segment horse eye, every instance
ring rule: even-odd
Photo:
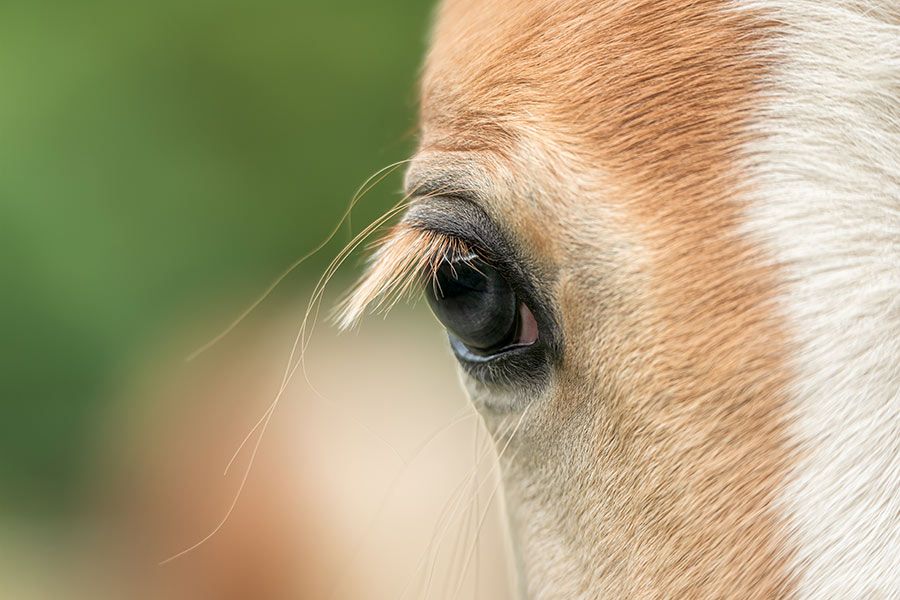
[[[507,280],[491,266],[475,256],[453,261],[444,261],[437,271],[434,282],[427,287],[427,297],[432,310],[451,335],[477,356],[490,356],[511,348],[533,344],[537,339],[537,324],[530,310],[519,300]]]

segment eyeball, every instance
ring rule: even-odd
[[[451,336],[460,342],[472,353],[479,356],[489,356],[501,353],[505,350],[534,343],[537,339],[537,325],[531,311],[521,302],[507,280],[496,269],[475,255],[450,261],[444,261],[438,269],[433,282],[427,286],[426,294],[432,310]]]

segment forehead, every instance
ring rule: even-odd
[[[523,138],[550,140],[594,164],[602,163],[608,171],[634,174],[666,166],[674,175],[686,175],[694,167],[718,160],[734,143],[739,114],[751,95],[763,67],[750,50],[762,36],[762,21],[746,11],[740,13],[721,1],[698,2],[571,0],[449,0],[440,6],[422,79],[421,124],[423,149],[507,151]]]

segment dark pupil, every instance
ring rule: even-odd
[[[518,309],[516,296],[505,279],[495,270],[481,260],[474,258],[468,261],[459,260],[452,263],[445,261],[438,270],[435,283],[428,286],[427,294],[432,310],[449,332],[471,349],[480,353],[486,353],[512,343],[516,330]]]

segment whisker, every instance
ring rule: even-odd
[[[479,586],[480,566],[480,545],[476,544],[474,583],[473,600],[477,600]],[[484,425],[482,420],[481,426],[476,431],[475,453],[476,457],[482,441],[481,438],[481,433]],[[480,511],[480,494],[476,488],[474,495],[475,511],[472,517]]]
[[[363,279],[341,308],[341,324],[344,329],[357,320],[364,309],[375,301],[378,309],[387,310],[412,290],[421,277],[429,276],[433,279],[442,261],[449,257],[464,256],[469,250],[457,239],[400,225],[379,245],[370,275]],[[228,474],[243,450],[252,439],[257,436],[239,485],[225,514],[215,527],[199,541],[160,563],[164,565],[198,548],[217,534],[224,526],[234,511],[248,480],[267,429],[281,399],[296,373],[301,367],[307,387],[320,399],[331,401],[311,383],[305,358],[319,314],[327,285],[349,256],[384,223],[410,206],[414,190],[352,238],[329,264],[315,285],[294,339],[278,391],[266,409],[240,443],[225,467],[224,474]],[[382,169],[368,179],[359,189],[339,222],[324,240],[311,251],[296,261],[253,303],[221,333],[189,356],[189,361],[222,339],[243,321],[275,288],[289,274],[307,259],[318,252],[333,239],[359,199],[405,161],[401,161]],[[400,460],[405,471],[410,462],[391,444],[351,413],[350,418],[390,449]],[[390,245],[405,242],[406,248],[392,257],[393,262],[379,269]],[[445,190],[424,197],[454,192]],[[403,235],[410,235],[409,239],[397,242]],[[426,252],[413,252],[423,247]]]
[[[306,327],[306,320],[311,312],[308,306],[303,323],[292,348],[291,354],[287,363],[280,387],[273,400],[245,437],[227,464],[224,475],[228,473],[235,460],[252,437],[255,431],[260,431],[241,481],[229,507],[220,521],[209,533],[196,543],[159,563],[162,566],[198,548],[218,533],[228,520],[236,507],[248,479],[264,435],[279,402],[298,368],[303,362],[302,351],[300,359],[292,365],[298,342]],[[210,347],[234,328],[294,269],[301,263],[324,247],[338,232],[343,221],[362,196],[391,172],[406,161],[400,161],[381,170],[370,178],[358,191],[341,220],[331,232],[327,238],[312,251],[297,261],[242,315],[225,331],[192,355],[189,360]],[[358,237],[357,245],[379,226],[402,208],[396,207],[367,227]],[[388,441],[381,439],[392,451],[402,459],[398,451]],[[366,188],[368,183],[380,174],[380,178]]]
[[[315,287],[294,341],[282,381],[282,388],[276,398],[263,414],[242,442],[226,468],[226,474],[243,447],[252,436],[253,432],[270,419],[283,389],[298,367],[302,365],[304,378],[308,386],[319,398],[328,400],[312,383],[307,372],[304,358],[312,334],[311,330],[307,333],[310,324],[316,322],[326,286],[348,256],[380,226],[394,216],[409,207],[409,198],[416,192],[414,190],[383,215],[371,223],[352,239],[331,262],[317,283]],[[385,439],[359,420],[354,414],[349,416],[371,435],[383,443],[403,462],[406,462],[397,449]],[[290,368],[299,347],[300,356],[293,368]]]
[[[460,576],[459,582],[453,596],[454,599],[457,598],[462,588],[469,565],[482,528],[494,497],[501,486],[502,480],[498,471],[501,459],[523,423],[531,405],[528,405],[523,411],[514,430],[506,441],[502,449],[498,454],[494,469],[497,473],[496,482],[493,490],[487,500],[486,505],[479,522],[476,532],[476,537],[468,551],[463,571]]]
[[[469,548],[463,565],[463,569],[458,578],[458,584],[453,595],[454,600],[458,597],[463,586],[468,569],[471,562],[474,549],[477,545],[481,530],[489,513],[493,500],[501,486],[502,480],[498,477],[493,489],[487,499],[484,510],[481,514],[476,530],[475,539]]]
[[[192,361],[215,345],[227,336],[257,308],[278,286],[283,280],[307,260],[323,249],[339,232],[344,222],[348,220],[355,205],[372,189],[400,166],[409,163],[413,159],[406,159],[391,164],[378,170],[365,181],[358,189],[352,198],[347,208],[336,225],[322,241],[311,250],[296,260],[271,283],[262,294],[240,313],[238,317],[217,335],[188,355],[186,362]]]
[[[490,453],[492,447],[488,446],[468,474],[457,487],[448,499],[435,526],[432,538],[410,579],[400,598],[404,598],[423,566],[428,565],[429,573],[433,575],[436,547],[440,547],[449,525],[449,519],[443,527],[449,510],[451,520],[458,509],[458,503],[456,499],[459,489],[477,477],[478,470],[484,460]],[[430,590],[431,575],[429,575],[426,582]],[[511,427],[506,425],[502,435],[506,434]],[[480,490],[480,485],[476,490]]]
[[[383,511],[401,479],[413,462],[419,456],[437,439],[445,432],[456,425],[475,416],[474,411],[467,411],[468,413],[456,418],[430,434],[416,449],[407,463],[402,466],[400,470],[391,481],[376,510],[360,538],[360,541],[346,562],[346,567],[342,569],[330,596],[331,598],[335,597],[341,586],[346,578],[346,574],[356,561],[356,557],[363,550],[366,538],[370,535],[376,521]]]
[[[474,472],[462,480],[453,491],[440,515],[435,527],[440,530],[436,544],[433,538],[427,550],[427,568],[425,572],[426,577],[423,584],[425,588],[421,598],[427,598],[430,594],[437,564],[444,538],[450,529],[465,497],[464,491],[470,483],[474,483],[477,477]]]
[[[431,591],[435,572],[445,536],[454,522],[466,496],[464,492],[470,484],[474,485],[477,481],[477,475],[480,464],[480,460],[454,490],[437,523],[436,528],[441,527],[441,532],[436,545],[433,538],[429,546],[427,575],[425,583],[425,590],[421,598],[428,598]],[[453,553],[451,553],[451,567],[452,569]],[[479,425],[476,421],[476,430]],[[465,517],[465,511],[463,517],[462,521]]]
[[[455,574],[461,569],[466,543],[477,521],[477,516],[480,512],[477,500],[477,488],[476,483],[478,479],[476,471],[476,477],[472,481],[471,490],[473,500],[462,517],[463,526],[458,532],[454,540],[451,558],[445,581],[444,589],[450,588]],[[473,464],[477,463],[481,429],[482,424],[479,420],[476,424],[473,439]]]
[[[229,507],[225,514],[217,525],[204,537],[194,544],[160,562],[159,566],[165,565],[195,550],[215,536],[224,526],[232,514],[245,487],[248,479],[266,429],[270,421],[273,410],[271,410],[262,425],[259,435],[250,455],[250,460],[248,466],[245,470],[242,479]],[[279,392],[279,396],[286,389],[282,388]]]

